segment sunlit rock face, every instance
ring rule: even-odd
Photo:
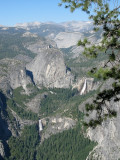
[[[55,38],[54,40],[56,43],[59,49],[60,48],[68,48],[74,45],[77,45],[78,40],[83,39],[83,34],[82,34],[78,32],[60,32]]]
[[[44,139],[46,139],[50,137],[50,136],[64,131],[65,130],[67,130],[74,127],[76,125],[76,121],[70,118],[66,117],[62,117],[57,115],[58,116],[52,117],[50,117],[46,119],[42,119],[42,124],[45,125],[46,127],[46,129],[42,135],[41,140],[43,143]],[[46,126],[46,122],[47,124],[47,126]],[[45,121],[49,121],[47,122]]]
[[[36,56],[34,60],[30,63],[27,65],[27,69],[31,71],[33,73],[34,81],[37,86],[53,87],[60,88],[66,88],[70,86],[72,82],[72,76],[70,72],[71,71],[68,71],[65,65],[62,53],[57,49],[53,48],[46,48],[48,49],[41,50],[38,56]]]
[[[95,159],[102,160],[118,160],[120,157],[120,102],[116,102],[112,101],[109,103],[108,102],[109,107],[116,110],[117,112],[117,116],[116,118],[108,119],[107,121],[103,122],[101,126],[98,126],[94,129],[89,128],[87,132],[89,138],[92,140],[96,141],[98,144],[90,154],[87,159],[88,160],[91,158],[93,159],[91,160],[97,160]]]

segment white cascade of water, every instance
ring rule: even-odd
[[[85,92],[87,85],[87,83],[86,78],[82,89],[80,93],[80,95],[83,95]]]
[[[39,120],[39,132],[43,130],[42,122],[43,121]]]

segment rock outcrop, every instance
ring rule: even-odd
[[[27,76],[26,71],[26,69],[24,67],[18,68],[19,67],[15,68],[15,67],[11,69],[10,75],[10,79],[8,80],[10,80],[10,84],[13,89],[17,88],[21,86],[22,86],[25,91],[27,90],[26,86],[30,83],[31,83],[31,80],[29,76]]]
[[[41,50],[38,56],[36,56],[34,60],[30,63],[27,65],[27,69],[31,71],[33,74],[35,84],[40,87],[41,86],[50,87],[63,88],[67,88],[71,85],[73,77],[72,76],[70,72],[71,71],[68,71],[65,65],[62,53],[57,49],[55,48],[50,48],[42,50]]]
[[[7,145],[6,141],[8,140],[11,135],[11,133],[9,129],[9,124],[7,120],[8,120],[8,116],[7,118],[8,115],[6,111],[6,106],[7,108],[6,103],[6,98],[4,94],[0,91],[0,160],[4,160],[4,157],[8,154],[7,151]]]
[[[46,126],[45,121],[47,121],[47,123],[48,123],[46,128],[42,135],[42,137],[41,141],[43,141],[43,140],[48,138],[52,135],[62,132],[65,130],[67,130],[74,127],[76,125],[76,121],[70,118],[66,117],[55,116],[57,117],[52,117],[44,119],[42,119],[43,126],[45,124]]]
[[[23,62],[19,60],[6,58],[7,59],[0,60],[0,87],[4,92],[8,96],[12,94],[12,89],[14,89],[18,87],[22,86],[26,92],[27,94],[27,90],[26,86],[31,83],[32,83],[32,81],[31,77],[27,74],[27,70],[26,70],[24,62]]]
[[[112,109],[110,110],[115,110],[117,113],[117,117],[105,119],[107,120],[103,121],[102,125],[99,125],[95,128],[88,128],[87,131],[87,137],[91,140],[96,142],[96,146],[89,154],[89,155],[86,160],[119,160],[120,158],[120,122],[120,101],[116,102],[115,103],[113,99],[109,102],[106,102],[108,108]],[[85,113],[85,105],[86,103],[90,103],[90,105],[93,101],[93,97],[92,97],[88,99],[81,104],[80,103],[79,109],[80,111]],[[112,78],[104,83],[100,89],[101,91],[105,89],[110,89],[113,81]],[[89,114],[89,117],[85,117],[85,120],[88,121],[88,120],[96,118],[96,112],[95,110]],[[103,105],[103,112],[106,112]],[[95,95],[94,98],[96,97]]]
[[[91,160],[97,160],[95,159],[102,160],[118,160],[120,157],[120,124],[120,102],[114,103],[112,100],[109,104],[111,108],[114,108],[117,112],[117,116],[116,118],[108,119],[107,121],[103,122],[101,126],[97,126],[97,128],[93,129],[89,128],[87,132],[88,137],[92,140],[97,142],[98,144],[91,153],[88,157],[88,160],[91,158],[93,159]]]
[[[83,34],[78,32],[60,32],[55,38],[54,40],[57,44],[58,48],[68,48],[72,46],[77,45],[78,40],[83,39]]]
[[[113,99],[112,98],[110,102],[106,102],[107,107],[111,109],[111,110],[115,110],[117,113],[117,117],[111,118],[106,119],[108,120],[103,121],[101,125],[97,126],[95,129],[89,128],[87,130],[87,136],[93,141],[97,142],[97,145],[89,155],[87,159],[88,160],[108,160],[119,160],[120,156],[120,122],[120,101],[116,102],[115,103]],[[113,81],[111,78],[110,80],[106,81],[101,88],[101,91],[105,89],[110,89]],[[86,120],[89,119],[93,118],[93,120],[96,116],[96,111],[94,110],[90,115],[90,117],[86,117]],[[108,112],[104,109],[104,105],[103,108],[103,112]],[[88,100],[88,104],[90,102],[91,104],[91,100],[92,99]]]

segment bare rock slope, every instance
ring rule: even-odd
[[[33,73],[34,81],[37,86],[53,87],[60,88],[66,88],[70,86],[72,82],[72,76],[70,72],[71,71],[68,71],[65,65],[62,53],[57,49],[55,48],[48,48],[40,51],[38,56],[36,56],[34,60],[30,63],[27,65],[27,69],[31,71]]]
[[[111,109],[111,110],[115,110],[117,112],[117,116],[113,118],[109,118],[102,122],[102,124],[98,126],[94,129],[90,128],[87,129],[87,136],[93,141],[97,142],[97,145],[89,155],[87,159],[88,160],[108,160],[119,160],[120,158],[120,123],[120,101],[116,102],[115,103],[114,99],[111,99],[108,103],[106,100],[107,107]],[[110,88],[112,84],[112,79],[106,81],[101,88],[101,91],[105,89]],[[89,119],[96,117],[96,112],[95,109],[92,113],[91,111],[90,117],[86,118],[86,120]],[[91,99],[88,99],[88,103],[91,103]],[[103,112],[106,112],[105,108]]]
[[[9,92],[9,93],[11,92],[11,88],[14,89],[18,87],[22,86],[27,93],[27,89],[26,86],[31,83],[32,83],[31,79],[27,74],[27,72],[24,64],[20,61],[15,59],[6,58],[1,60],[0,61],[0,88],[5,92],[3,93]]]
[[[119,160],[120,156],[120,123],[120,102],[114,103],[112,100],[109,104],[111,108],[115,108],[115,109],[117,112],[117,117],[112,119],[108,119],[108,120],[102,123],[102,125],[97,127],[98,128],[93,129],[89,128],[87,132],[88,137],[92,140],[97,142],[98,143],[97,145],[90,154],[87,159],[88,160],[92,159],[93,160]]]

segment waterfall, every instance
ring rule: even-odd
[[[80,95],[83,95],[85,92],[87,85],[87,83],[86,78],[82,89],[80,93]]]
[[[43,121],[39,120],[39,132],[43,130],[42,122]]]

